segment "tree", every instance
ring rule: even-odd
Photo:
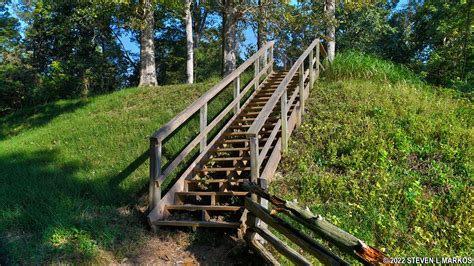
[[[140,0],[140,6],[142,13],[142,23],[140,35],[140,77],[139,86],[157,86],[156,70],[155,61],[154,28],[154,6],[152,0]]]
[[[336,7],[335,2],[337,0],[325,0],[325,14],[329,21],[328,25],[326,29],[326,34],[328,38],[327,45],[328,60],[331,62],[333,61],[335,56],[336,38],[336,26],[335,28],[336,21],[335,12]]]
[[[267,18],[266,13],[267,13],[265,9],[266,0],[258,0],[258,5],[257,26],[257,48],[258,50],[263,47],[267,40]]]
[[[193,40],[193,25],[191,11],[191,0],[186,0],[185,5],[185,14],[186,36],[187,58],[186,64],[187,82],[187,83],[192,84],[194,79],[194,70],[193,47],[194,49]]]
[[[234,0],[223,0],[222,28],[223,50],[223,76],[227,75],[236,69],[237,50],[237,26],[238,16],[236,8],[236,4]]]

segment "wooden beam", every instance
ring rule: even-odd
[[[383,263],[383,259],[389,257],[373,247],[366,245],[363,241],[341,229],[332,224],[319,215],[315,215],[308,210],[300,208],[295,202],[287,201],[270,194],[258,186],[245,181],[241,186],[246,190],[270,201],[274,207],[284,211],[285,214],[294,220],[302,224],[323,238],[339,247],[339,248],[360,261],[365,264],[376,264]]]
[[[208,115],[207,109],[207,103],[203,105],[200,110],[200,133],[206,132]],[[202,137],[200,143],[200,152],[203,152],[205,149],[207,145],[207,131]]]
[[[257,217],[270,226],[285,236],[304,250],[314,256],[324,264],[335,265],[349,265],[348,263],[336,256],[336,255],[314,240],[305,235],[300,231],[281,219],[281,218],[272,216],[268,211],[251,199],[247,198],[245,200],[245,208],[247,209]]]
[[[312,265],[309,261],[297,252],[283,242],[274,235],[267,229],[260,226],[256,226],[258,227],[249,228],[248,230],[253,230],[272,245],[277,251],[286,257],[296,265]]]

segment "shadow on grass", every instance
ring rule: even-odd
[[[79,170],[88,168],[87,163],[76,161],[64,163],[59,153],[51,150],[42,150],[32,153],[12,153],[0,156],[0,228],[0,264],[40,264],[54,261],[81,262],[96,258],[99,250],[117,250],[117,242],[137,242],[146,232],[138,214],[131,208],[123,207],[121,203],[130,202],[133,197],[124,193],[118,185],[147,160],[146,152],[108,182],[96,181],[92,178],[79,178],[77,174]]]
[[[12,137],[21,133],[26,130],[38,127],[45,125],[58,116],[62,114],[72,112],[79,108],[84,106],[88,103],[88,99],[78,99],[80,100],[62,101],[56,102],[34,107],[24,109],[0,118],[0,141]]]

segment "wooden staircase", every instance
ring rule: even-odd
[[[193,170],[194,177],[186,181],[185,191],[175,193],[175,204],[165,206],[165,210],[170,215],[164,220],[155,221],[154,225],[165,226],[222,227],[239,228],[240,220],[244,207],[244,198],[247,194],[239,185],[245,180],[250,180],[250,167],[249,140],[246,135],[248,129],[264,106],[266,102],[286,75],[286,70],[272,73],[246,106],[242,108],[237,117],[220,138],[217,145],[208,151],[209,155]],[[261,136],[260,142],[262,148],[279,119],[279,111],[275,110],[267,120],[264,126],[264,132]],[[290,82],[289,93],[293,92],[298,86],[298,75]],[[294,105],[290,108],[290,112],[296,107]],[[270,148],[270,152],[274,149],[274,144]],[[264,165],[269,157],[265,158]]]
[[[304,110],[304,100],[308,95],[313,83],[319,72],[320,43],[317,38],[295,63],[289,71],[273,71],[273,41],[267,44],[238,68],[194,103],[159,130],[150,139],[150,212],[148,217],[151,227],[156,230],[160,226],[218,227],[225,228],[237,228],[241,226],[245,197],[249,195],[241,186],[244,180],[262,184],[273,175],[281,157],[281,151],[286,149],[288,138],[292,131],[301,121]],[[200,132],[168,165],[165,169],[161,169],[162,153],[162,143],[177,129],[199,111],[200,120]],[[208,124],[207,103],[226,88],[234,85],[234,100]],[[185,159],[198,144],[200,153],[172,185],[165,195],[161,195],[162,185],[167,176],[179,165],[183,163]],[[242,88],[240,82],[241,74],[254,64],[254,78]],[[209,131],[221,129],[211,141],[207,139]],[[223,117],[232,113],[232,117],[226,122]],[[224,125],[217,129],[219,123]],[[316,57],[312,56],[316,49]],[[305,71],[305,61],[308,66]]]

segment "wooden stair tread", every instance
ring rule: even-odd
[[[203,196],[214,196],[212,195],[221,196],[244,196],[248,194],[248,192],[244,191],[229,191],[225,192],[217,191],[188,191],[186,192],[176,192],[177,195],[182,195],[186,196],[190,195],[190,196],[194,195]]]
[[[188,183],[224,183],[228,182],[237,183],[242,183],[245,181],[243,180],[248,180],[248,178],[236,179],[226,179],[222,178],[224,179],[208,179],[204,180],[200,179],[198,180],[196,179],[184,180]]]
[[[183,210],[196,211],[200,210],[213,211],[238,211],[244,208],[243,206],[239,206],[213,205],[166,205],[166,209],[169,210]]]
[[[154,221],[153,224],[157,226],[177,226],[198,227],[209,227],[220,228],[218,227],[225,228],[236,228],[240,227],[240,223],[238,222],[226,222],[206,221],[184,220],[160,220],[158,221]]]
[[[217,172],[234,171],[250,171],[251,168],[249,167],[217,167],[215,168],[203,168],[199,171],[202,172]]]

